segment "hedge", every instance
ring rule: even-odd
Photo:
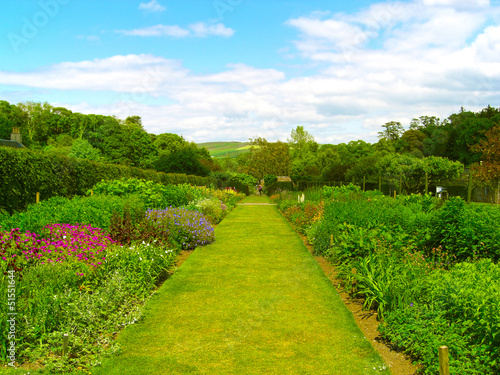
[[[4,210],[11,214],[16,211],[24,210],[28,204],[35,202],[37,192],[40,192],[40,199],[46,199],[56,196],[72,197],[76,195],[83,195],[99,181],[133,177],[148,180],[167,185],[172,184],[176,185],[186,183],[198,186],[217,186],[218,181],[211,177],[204,177],[181,174],[168,174],[151,170],[142,170],[134,167],[112,164],[99,163],[84,159],[78,159],[62,156],[50,155],[27,149],[16,149],[4,147],[0,147],[0,203],[0,210]]]

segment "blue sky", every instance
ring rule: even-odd
[[[39,101],[66,107],[76,112],[115,115],[122,119],[130,115],[141,115],[146,130],[156,134],[173,132],[195,142],[245,140],[260,136],[272,140],[286,140],[295,126],[302,125],[321,143],[338,143],[361,139],[375,143],[382,124],[398,120],[407,128],[412,118],[424,115],[445,118],[463,108],[477,111],[488,105],[500,107],[500,3],[496,0],[411,0],[404,1],[262,0],[4,0],[0,6],[0,99],[13,103]]]

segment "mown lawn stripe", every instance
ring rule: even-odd
[[[216,242],[196,250],[146,305],[144,320],[126,328],[118,339],[123,346],[122,354],[104,361],[102,367],[92,370],[93,374],[300,374],[326,374],[353,375],[387,373],[381,359],[357,327],[351,314],[345,307],[331,283],[290,226],[274,206],[238,206],[216,229]],[[251,197],[251,202],[268,202],[267,197]]]

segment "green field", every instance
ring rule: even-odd
[[[201,147],[205,147],[210,152],[211,156],[219,158],[224,157],[236,157],[241,154],[249,152],[250,146],[250,142],[207,142],[205,143],[198,143],[197,146],[201,148]]]

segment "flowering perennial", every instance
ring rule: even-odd
[[[153,226],[157,237],[161,239],[168,239],[177,242],[182,249],[192,249],[215,241],[214,233],[214,229],[206,218],[200,213],[196,211],[192,211],[182,208],[167,207],[165,210],[148,210],[146,214],[146,218],[149,224]]]
[[[106,258],[100,255],[113,241],[100,229],[92,227],[88,225],[52,224],[44,228],[45,236],[38,235],[29,231],[22,233],[18,227],[0,234],[0,257],[1,261],[15,266],[20,268],[24,265],[36,263],[41,263],[62,262],[68,260],[75,260],[84,262],[95,267],[101,264]]]

